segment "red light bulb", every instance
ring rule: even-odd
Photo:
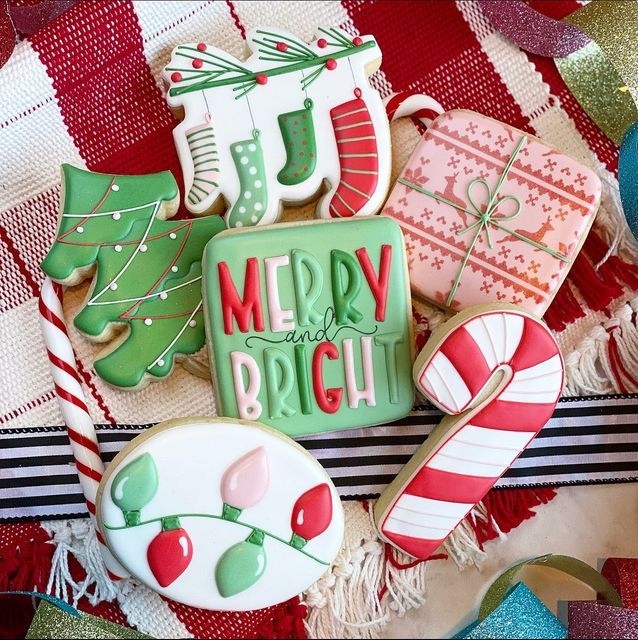
[[[324,532],[328,527],[332,519],[332,496],[329,487],[325,482],[308,490],[297,499],[293,508],[291,519],[291,526],[294,536],[304,539],[304,543],[309,540],[314,538]]]
[[[162,523],[163,529],[151,542],[147,550],[147,561],[153,574],[160,586],[166,587],[173,583],[186,569],[192,560],[193,552],[192,542],[187,532],[179,526],[179,520],[175,518],[167,518]]]

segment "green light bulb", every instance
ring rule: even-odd
[[[150,502],[157,492],[159,483],[157,469],[152,457],[149,453],[145,453],[128,464],[117,473],[111,485],[111,497],[113,501],[124,513],[128,524],[136,524],[139,520],[139,510]]]
[[[217,563],[215,571],[215,578],[218,590],[222,597],[227,598],[242,592],[254,585],[264,573],[266,566],[266,555],[263,547],[264,533],[256,528],[245,541],[238,543],[226,550]]]

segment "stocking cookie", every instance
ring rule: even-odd
[[[550,418],[561,393],[563,382],[563,362],[558,346],[546,326],[532,315],[511,304],[476,306],[458,314],[434,332],[415,361],[414,376],[417,387],[428,399],[448,414],[398,475],[383,492],[375,507],[375,521],[383,538],[401,550],[417,558],[428,558],[528,445]]]
[[[195,214],[218,211],[227,203],[226,223],[230,228],[274,223],[280,215],[282,202],[303,203],[323,194],[316,207],[316,217],[337,218],[378,213],[389,188],[391,158],[389,127],[381,96],[369,85],[368,76],[379,68],[382,54],[373,36],[353,37],[339,28],[319,28],[311,45],[280,29],[256,28],[246,33],[247,59],[242,61],[204,42],[177,46],[162,75],[168,84],[168,105],[184,109],[184,121],[173,131],[185,179],[187,208]]]
[[[397,221],[403,230],[410,259],[410,278],[413,293],[438,305],[458,311],[473,305],[494,302],[510,302],[542,316],[562,283],[583,244],[597,211],[601,193],[600,179],[593,171],[523,131],[470,111],[456,110],[442,114],[435,119],[416,148],[393,189],[383,212]]]
[[[204,257],[204,292],[210,355],[219,410],[223,415],[262,421],[292,436],[380,424],[406,416],[413,402],[411,318],[411,304],[402,236],[398,225],[387,218],[374,218],[282,224],[256,230],[227,230],[208,244]]]
[[[218,418],[194,418],[162,422],[133,440],[111,463],[100,485],[97,500],[98,524],[109,548],[133,576],[166,597],[191,606],[215,610],[239,611],[258,609],[282,602],[304,591],[326,571],[339,550],[343,536],[343,511],[335,488],[321,465],[296,442],[259,423]]]
[[[112,342],[98,357],[94,364],[96,372],[109,383],[127,389],[141,388],[151,380],[164,378],[173,370],[175,359],[199,351],[205,342],[201,293],[201,256],[206,242],[224,227],[220,216],[211,216],[197,220],[168,221],[177,209],[179,190],[170,172],[139,176],[101,175],[63,164],[63,201],[55,242],[40,266],[54,281],[67,285],[74,285],[89,277],[93,278],[90,291],[82,309],[74,320],[75,326],[94,342]]]

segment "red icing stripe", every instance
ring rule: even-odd
[[[493,485],[497,478],[488,478],[469,475],[463,475],[435,469],[424,467],[407,486],[403,493],[436,500],[451,502],[474,504],[478,502]]]
[[[445,539],[437,540],[433,540],[421,539],[395,533],[383,531],[384,536],[406,552],[416,558],[423,559],[429,558]]]
[[[480,348],[463,325],[451,333],[439,349],[450,361],[464,381],[474,398],[488,381],[492,373]]]
[[[539,431],[552,416],[556,403],[519,403],[496,399],[469,420],[472,425],[477,426],[508,431]]]
[[[525,317],[524,322],[523,333],[518,347],[510,362],[512,367],[515,372],[534,366],[547,360],[559,353],[558,348],[552,336],[545,327],[529,317]]]

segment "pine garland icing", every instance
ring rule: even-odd
[[[91,339],[99,342],[112,339],[122,325],[128,334],[123,341],[118,337],[113,348],[94,362],[96,373],[115,386],[132,388],[146,383],[149,378],[164,378],[173,370],[175,356],[195,353],[205,344],[201,292],[201,256],[206,242],[225,227],[219,215],[195,220],[168,221],[163,218],[174,215],[179,192],[171,172],[139,176],[117,176],[94,173],[63,165],[64,199],[56,241],[42,263],[43,270],[53,279],[64,284],[76,284],[90,274],[94,265],[92,288],[85,304],[74,320],[76,327]]]
[[[276,62],[281,64],[256,71],[252,71],[239,63],[230,54],[222,55],[209,51],[205,48],[186,45],[177,46],[174,57],[184,64],[168,66],[165,71],[172,73],[172,81],[178,85],[169,90],[169,96],[177,96],[206,89],[232,85],[236,100],[249,93],[269,77],[303,71],[310,69],[310,73],[300,78],[301,88],[305,90],[327,69],[331,69],[331,61],[350,56],[360,51],[376,46],[374,41],[351,41],[342,32],[334,28],[321,28],[317,29],[328,37],[323,38],[324,47],[330,47],[330,53],[320,56],[301,40],[291,36],[257,29],[255,33],[261,37],[252,41],[258,46],[259,59],[268,62]]]

